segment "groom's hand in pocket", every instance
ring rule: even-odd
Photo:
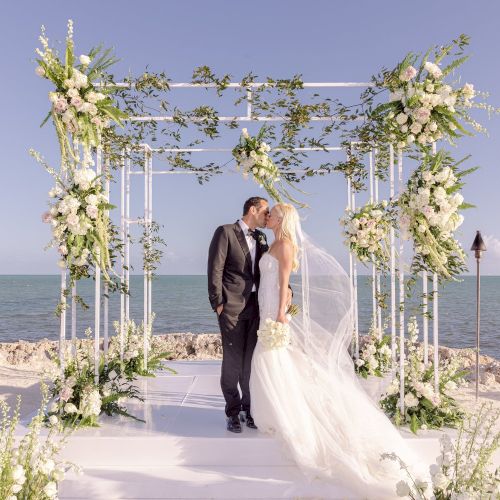
[[[223,304],[221,304],[217,306],[216,311],[219,317],[223,310]]]

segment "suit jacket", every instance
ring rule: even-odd
[[[207,272],[208,278],[208,292],[210,303],[215,312],[220,303],[224,305],[224,313],[233,316],[238,316],[246,306],[254,284],[258,290],[260,279],[259,260],[267,248],[265,233],[257,230],[255,264],[256,268],[252,269],[252,260],[245,236],[238,222],[235,223],[219,226],[214,233],[209,249]]]

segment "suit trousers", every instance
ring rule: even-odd
[[[245,308],[237,317],[226,315],[223,311],[218,318],[222,340],[223,356],[221,374],[221,388],[226,402],[225,412],[228,417],[238,415],[241,410],[250,411],[251,401],[249,387],[252,355],[257,342],[257,332],[259,324],[259,313],[256,292],[252,292]],[[238,388],[238,383],[241,390],[241,397]]]

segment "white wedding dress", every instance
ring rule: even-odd
[[[334,485],[350,492],[349,498],[387,499],[397,498],[395,486],[400,479],[407,479],[393,461],[380,459],[380,454],[395,452],[411,466],[415,467],[416,460],[391,422],[374,404],[358,383],[347,348],[346,338],[350,336],[350,301],[348,292],[349,280],[336,260],[304,239],[305,249],[302,255],[302,295],[301,314],[292,319],[290,324],[292,339],[291,346],[268,350],[258,341],[253,355],[250,384],[252,414],[260,431],[273,434],[284,442],[294,461],[309,478],[324,485],[322,491],[334,491]],[[267,317],[276,320],[279,304],[278,260],[267,252],[260,260],[261,279],[258,293],[261,328]],[[326,493],[322,498],[337,498]],[[330,276],[333,287],[325,276]],[[326,326],[334,331],[325,331]]]

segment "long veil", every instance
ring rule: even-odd
[[[362,388],[357,378],[349,351],[353,330],[350,280],[343,268],[332,255],[314,244],[310,237],[303,232],[299,221],[296,228],[299,251],[299,283],[292,281],[292,287],[299,290],[300,313],[291,321],[292,343],[291,352],[294,367],[302,373],[296,382],[300,387],[304,397],[301,405],[307,408],[302,425],[308,432],[299,430],[295,436],[288,436],[287,440],[295,460],[306,473],[334,479],[336,483],[355,489],[356,493],[368,498],[395,498],[395,483],[404,477],[398,467],[390,461],[381,461],[381,454],[395,452],[414,470],[418,460],[398,431]],[[308,419],[314,423],[309,426]]]

